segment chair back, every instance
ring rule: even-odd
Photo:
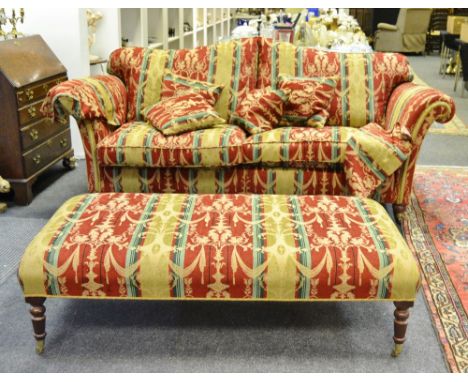
[[[427,32],[429,25],[432,10],[429,8],[425,9],[413,8],[401,8],[400,11],[397,22],[397,25],[400,31],[401,30],[403,34],[422,34]]]

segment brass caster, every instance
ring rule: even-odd
[[[391,355],[395,358],[399,356],[401,353],[403,349],[403,344],[395,344]]]
[[[42,354],[44,352],[45,344],[45,340],[43,339],[41,340],[36,340],[36,345],[35,349],[37,354]]]
[[[62,163],[65,168],[71,170],[76,168],[76,158],[73,156],[69,158],[64,158]]]
[[[0,213],[2,213],[6,212],[7,208],[7,204],[5,203],[0,203]]]

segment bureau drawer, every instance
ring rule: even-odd
[[[25,89],[17,91],[16,95],[17,97],[18,107],[20,108],[28,104],[45,97],[50,89],[61,82],[66,81],[68,77],[64,76],[59,78],[54,79],[41,84],[34,84],[30,85]]]
[[[33,146],[54,135],[68,127],[68,123],[62,124],[54,122],[47,118],[43,118],[43,119],[37,122],[27,126],[21,129],[21,139],[23,151],[27,150]]]
[[[24,154],[23,153],[24,158],[25,172],[27,177],[28,177],[34,174],[43,167],[50,163],[54,159],[62,154],[71,148],[70,130],[68,129],[49,139],[34,149]]]
[[[21,126],[23,126],[29,124],[42,118],[44,117],[40,111],[40,110],[43,100],[44,99],[42,99],[38,101],[22,108],[18,110],[20,125]]]

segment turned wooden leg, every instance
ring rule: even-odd
[[[394,348],[392,352],[392,357],[398,357],[403,349],[403,345],[405,341],[405,336],[408,323],[409,313],[409,308],[415,304],[412,302],[402,301],[404,302],[393,302],[396,308],[394,312],[394,334],[393,338],[394,342]]]
[[[46,298],[38,297],[28,297],[24,300],[31,305],[30,312],[32,320],[34,335],[36,342],[36,353],[41,354],[44,350],[46,333],[45,329],[46,319],[45,313],[46,309],[44,305]]]

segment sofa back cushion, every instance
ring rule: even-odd
[[[108,72],[117,76],[125,83],[128,93],[128,121],[142,120],[142,110],[160,100],[162,80],[165,70],[169,69],[176,74],[191,79],[223,84],[224,88],[216,105],[216,111],[226,120],[235,109],[239,98],[249,91],[255,89],[257,82],[258,44],[258,38],[251,38],[224,42],[215,45],[203,46],[192,49],[166,50],[147,48],[120,48],[111,53],[109,60]]]
[[[278,43],[268,39],[259,39],[259,58],[257,87],[277,86],[280,74],[302,77],[332,77],[338,82],[330,103],[328,125],[336,125],[356,127],[361,127],[371,122],[384,124],[386,105],[394,88],[404,82],[411,81],[412,77],[409,64],[405,56],[399,54],[378,52],[369,54],[353,53],[348,54],[324,51],[306,47],[298,47],[291,44],[282,42]]]

